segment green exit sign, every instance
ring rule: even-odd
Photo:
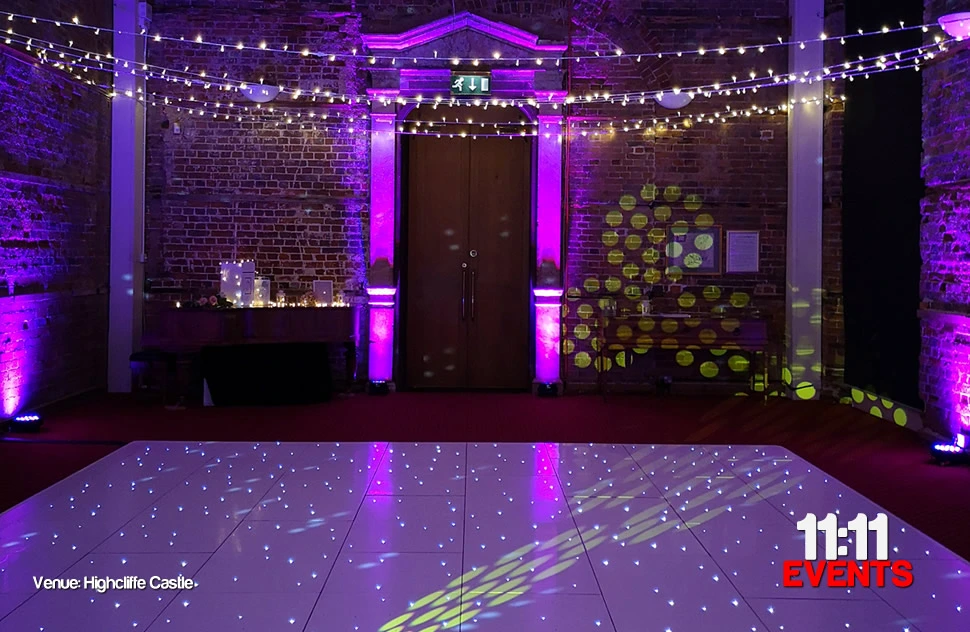
[[[489,73],[467,73],[453,72],[451,78],[451,95],[458,95],[474,96],[478,95],[490,95],[491,78]]]

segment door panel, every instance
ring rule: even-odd
[[[472,388],[528,388],[530,381],[530,343],[529,277],[531,146],[528,139],[480,138],[470,142],[469,229],[469,250],[477,251],[477,256],[468,258],[473,276],[474,305],[468,335],[468,382]]]
[[[528,139],[469,138],[457,139],[414,136],[409,139],[406,307],[405,350],[407,387],[416,388],[523,389],[530,387],[530,287],[531,144]]]
[[[408,386],[418,388],[461,388],[467,385],[465,349],[467,333],[461,310],[463,285],[461,264],[465,261],[468,249],[468,188],[469,146],[465,139],[440,139],[414,136],[409,139],[408,216],[407,314],[405,342]],[[470,277],[466,268],[465,286]]]

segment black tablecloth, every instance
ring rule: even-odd
[[[316,403],[329,400],[333,391],[332,378],[327,345],[323,343],[289,344],[261,344],[207,347],[201,351],[202,373],[208,387],[213,405],[280,405]]]

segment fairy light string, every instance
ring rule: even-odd
[[[437,54],[420,56],[404,55],[370,54],[355,48],[345,51],[311,50],[308,46],[271,45],[263,38],[255,45],[247,44],[240,39],[219,41],[209,40],[200,32],[190,36],[151,33],[147,30],[134,32],[84,24],[77,15],[65,20],[61,20],[0,10],[0,19],[12,22],[52,24],[59,28],[75,28],[91,31],[98,35],[107,34],[129,36],[143,36],[150,43],[170,42],[216,48],[222,53],[245,50],[320,58],[332,61],[354,59],[370,63],[385,62],[395,65],[440,63],[446,65],[478,65],[483,62],[494,63],[534,63],[540,65],[546,62],[557,64],[563,61],[614,60],[633,60],[637,62],[674,57],[736,54],[740,56],[750,53],[762,54],[774,48],[805,47],[812,44],[836,42],[843,46],[851,39],[919,30],[925,33],[940,26],[936,24],[907,25],[901,20],[897,26],[887,26],[871,31],[860,29],[856,32],[833,36],[823,32],[814,38],[802,40],[789,39],[779,36],[775,40],[752,44],[702,46],[664,51],[647,51],[631,52],[615,49],[611,55],[597,52],[580,54],[519,56],[505,57],[497,50],[490,58],[458,57]]]
[[[325,125],[315,123],[316,112],[307,113],[305,109],[289,110],[273,106],[251,105],[241,106],[234,102],[224,103],[197,102],[193,96],[165,96],[152,92],[147,99],[151,105],[174,106],[177,112],[183,112],[225,120],[264,120],[270,117],[276,125],[298,124],[305,126],[309,120],[316,129],[339,131],[366,131],[367,123],[355,124],[357,120],[363,121],[368,118],[366,114],[353,114],[348,117],[348,123],[357,127]],[[769,108],[752,106],[748,109],[732,109],[729,105],[724,111],[707,114],[681,114],[661,118],[627,119],[620,121],[599,121],[594,125],[582,127],[572,123],[566,128],[566,133],[581,136],[607,134],[613,134],[619,131],[662,131],[666,128],[673,129],[686,128],[695,122],[702,123],[724,122],[734,117],[758,114],[784,112],[794,102]],[[892,59],[881,57],[873,68],[857,68],[839,76],[851,80],[858,76],[867,77],[872,74],[910,67],[918,70],[920,58],[933,55],[917,51],[917,55],[909,59],[913,64],[894,63]],[[397,129],[397,133],[413,133],[441,135],[455,137],[454,133],[441,130],[441,125],[474,125],[474,121],[421,122],[407,122]],[[526,128],[516,134],[486,133],[480,130],[474,131],[464,131],[457,134],[462,136],[483,137],[492,136],[513,137],[530,135]],[[109,86],[101,85],[110,97],[129,96],[145,103],[146,97],[144,93],[119,95]],[[326,121],[331,114],[321,113],[317,120]],[[518,122],[510,122],[505,126],[515,126]],[[829,97],[829,103],[840,99]],[[908,61],[901,55],[897,55],[903,62]],[[531,135],[538,135],[538,131],[534,130]],[[217,108],[215,112],[209,110],[213,107]],[[573,116],[570,120],[581,118]]]
[[[845,79],[854,74],[882,69],[889,65],[915,58],[933,59],[934,51],[925,51],[930,46],[921,46],[855,60],[845,60],[841,63],[804,71],[797,74],[777,74],[771,69],[760,75],[755,71],[750,71],[747,78],[740,78],[736,75],[725,81],[683,88],[676,87],[649,91],[615,93],[595,92],[581,96],[568,95],[560,102],[566,105],[588,103],[605,103],[626,105],[637,102],[644,104],[650,99],[658,98],[668,93],[678,94],[683,92],[695,97],[729,96],[733,94],[756,93],[759,89],[798,82],[809,83],[835,78]],[[73,47],[67,47],[17,34],[8,35],[7,43],[21,45],[55,67],[80,68],[84,73],[92,70],[110,72],[116,76],[118,72],[104,67],[108,62],[129,69],[132,75],[194,87],[199,86],[207,90],[214,88],[220,91],[238,91],[252,84],[226,77],[210,79],[205,72],[196,73],[146,64],[134,64],[128,60],[99,58],[99,54]],[[304,98],[313,103],[323,100],[332,103],[370,104],[374,103],[472,105],[483,107],[525,104],[534,106],[541,100],[536,98],[512,99],[500,99],[493,97],[462,99],[437,95],[429,99],[421,96],[372,98],[368,95],[335,94],[317,87],[312,89],[288,88],[284,86],[279,91],[294,100]],[[948,40],[937,35],[935,48],[944,52]],[[50,60],[50,53],[55,53],[59,61]]]

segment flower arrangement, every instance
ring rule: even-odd
[[[182,304],[185,308],[206,309],[227,309],[233,307],[233,303],[223,294],[215,294],[207,297],[204,296],[195,301],[192,301]]]

